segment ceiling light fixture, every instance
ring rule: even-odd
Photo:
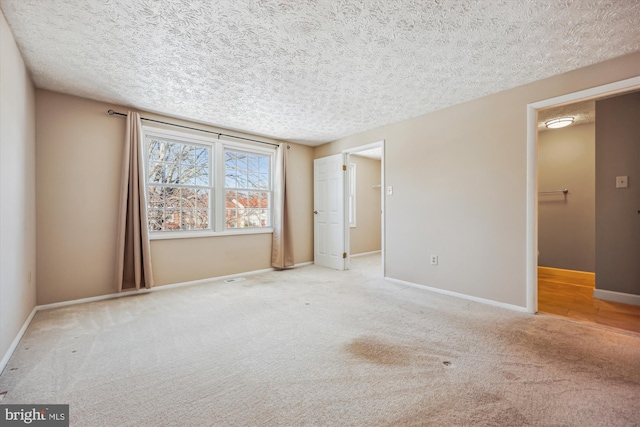
[[[545,122],[545,126],[548,128],[555,129],[565,127],[570,125],[575,121],[574,117],[565,117],[563,118],[559,118],[551,120]]]

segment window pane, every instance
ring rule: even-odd
[[[164,214],[164,230],[180,230],[180,210],[166,210]]]
[[[259,180],[258,187],[256,188],[265,189],[269,189],[269,175],[264,173],[260,173],[259,176]]]
[[[237,202],[237,195],[236,191],[232,190],[226,190],[225,192],[226,204],[226,208],[232,208],[234,209],[238,207]]]
[[[247,155],[243,153],[237,153],[237,169],[241,171],[246,171],[247,169]]]
[[[164,164],[157,162],[151,162],[149,165],[149,169],[148,178],[149,182],[160,183],[165,183],[164,174]]]
[[[162,231],[163,229],[164,215],[163,210],[151,209],[148,211],[149,231]]]
[[[211,181],[209,168],[210,166],[209,155],[209,151],[205,148],[197,147],[195,150],[195,157],[196,155],[194,176],[195,176],[196,185],[205,186],[209,186]]]
[[[249,156],[248,165],[248,170],[254,172],[258,172],[260,167],[259,165],[260,161],[259,161],[261,156],[254,155],[250,155],[252,156]]]
[[[183,210],[188,209],[194,209],[196,205],[196,197],[195,190],[187,188],[181,188],[181,201],[182,205],[181,206]]]
[[[192,152],[195,148],[194,146],[185,144],[181,144],[180,155],[180,163],[184,165],[191,165],[193,162],[194,156]]]
[[[270,227],[270,210],[266,209],[261,209],[260,212],[260,221],[261,227]]]
[[[231,171],[227,169],[225,179],[225,187],[230,188],[237,188],[237,181],[235,171]]]
[[[239,209],[237,213],[237,228],[244,228],[248,226],[248,213],[247,209]]]
[[[210,186],[209,169],[208,163],[204,165],[197,165],[194,170],[195,180],[195,185],[202,186]]]
[[[238,227],[237,220],[237,210],[235,209],[227,209],[225,213],[225,227],[228,228],[236,228]]]
[[[251,227],[260,227],[261,225],[261,216],[262,210],[260,209],[249,209],[248,212],[248,226]]]
[[[261,156],[260,159],[259,164],[260,162],[259,171],[262,173],[268,173],[270,172],[269,163],[269,156]]]
[[[260,206],[261,208],[270,209],[271,207],[271,203],[270,205],[269,201],[271,197],[271,193],[260,193]]]
[[[225,167],[228,169],[236,169],[236,154],[233,152],[226,151],[225,154]]]
[[[181,159],[182,151],[182,144],[171,142],[167,142],[168,148],[167,150],[166,161],[172,163],[179,164]]]
[[[164,182],[172,184],[181,184],[180,175],[180,168],[179,164],[175,163],[164,163]]]
[[[148,189],[148,196],[147,194],[148,208],[151,209],[162,209],[165,203],[164,198],[164,188],[156,186],[149,186]]]
[[[195,158],[194,163],[195,164],[199,166],[208,166],[209,164],[209,150],[208,148],[200,147],[194,147],[194,154]]]
[[[149,160],[153,162],[163,161],[165,158],[166,144],[162,141],[156,140],[151,138],[148,145],[149,153]]]
[[[248,184],[247,175],[246,171],[242,170],[244,171],[237,171],[236,175],[236,179],[237,183],[236,184],[236,188],[248,188]]]
[[[199,229],[205,229],[209,228],[209,214],[208,210],[204,210],[200,209],[194,212],[196,212],[196,227]]]
[[[196,228],[195,210],[190,209],[186,210],[184,208],[181,212],[181,230],[192,230]]]
[[[199,209],[207,209],[209,208],[209,204],[210,190],[206,189],[197,189],[195,191],[197,199],[196,206]]]
[[[248,196],[247,192],[242,191],[238,191],[237,194],[236,198],[238,206],[238,208],[244,208],[248,207]]]
[[[181,189],[173,187],[165,187],[165,207],[168,209],[180,209],[181,205]]]
[[[252,208],[256,208],[260,207],[260,205],[261,193],[255,192],[249,192],[248,195],[248,206]]]
[[[190,167],[194,165],[195,165],[196,155],[196,147],[191,145],[184,144],[183,147],[183,151],[182,164]]]
[[[247,188],[253,189],[257,189],[260,188],[260,183],[259,174],[254,172],[249,172],[248,175],[248,183]]]

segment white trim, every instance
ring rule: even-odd
[[[527,105],[527,146],[526,219],[526,297],[527,313],[537,313],[538,291],[537,285],[538,221],[538,208],[537,204],[538,180],[537,110],[549,107],[554,107],[596,98],[640,89],[640,75],[631,78],[540,101],[535,102]]]
[[[273,271],[273,268],[268,268],[266,269],[256,270],[252,271],[210,278],[200,279],[192,281],[157,286],[149,289],[143,288],[139,290],[134,290],[98,296],[66,301],[39,306],[38,305],[38,310],[43,310],[85,303],[111,299],[115,299],[128,296],[154,292],[183,287],[203,284],[213,282],[223,281],[232,278],[255,275],[258,274]]]
[[[214,137],[206,135],[189,133],[187,130],[180,131],[167,129],[156,125],[143,124],[142,129],[143,137],[150,136],[161,138],[167,138],[180,141],[180,140],[195,144],[202,145],[212,146],[219,140]]]
[[[14,339],[0,362],[0,374],[2,374],[14,352],[26,331],[37,311],[39,311],[38,306],[33,308],[33,309]]]
[[[371,149],[382,147],[383,147],[384,140],[374,142],[365,144],[343,150],[343,152],[350,154],[355,154],[362,151],[367,151]]]
[[[313,265],[314,263],[313,261],[309,261],[309,262],[298,263],[294,264],[293,268],[297,268],[306,266]]]
[[[451,296],[484,304],[507,309],[518,312],[527,313],[527,308],[519,306],[473,296],[428,286],[405,281],[388,277],[383,278],[389,282],[401,285],[408,286],[441,294]]]
[[[640,306],[640,295],[624,293],[613,291],[606,290],[594,289],[593,293],[593,297],[599,299],[603,300],[616,302],[633,305]]]
[[[250,141],[244,142],[234,141],[221,137],[219,140],[224,148],[228,148],[234,151],[241,151],[247,154],[258,153],[265,154],[274,155],[279,146],[275,145],[271,145],[268,147],[261,143],[253,143]]]
[[[376,250],[378,251],[373,251],[361,253],[351,255],[352,259],[354,257],[359,257],[368,255],[377,254],[383,252],[380,250]]]
[[[182,238],[220,237],[223,236],[242,235],[261,234],[266,234],[273,233],[273,227],[247,227],[249,228],[229,229],[220,232],[192,230],[150,232],[149,235],[150,240],[160,240]]]
[[[554,106],[560,106],[577,102],[616,94],[640,89],[640,76],[636,76],[631,78],[591,88],[563,95],[556,97],[535,102],[530,104],[533,108],[538,109]]]
[[[386,258],[385,254],[386,248],[386,202],[385,155],[385,140],[383,139],[378,141],[342,150],[343,155],[356,154],[361,151],[366,151],[375,148],[381,148],[381,216],[381,263],[382,277],[385,277],[386,273]],[[345,252],[347,253],[346,268],[348,269],[351,256],[350,251],[350,243],[349,239],[350,233],[349,228],[345,228]]]

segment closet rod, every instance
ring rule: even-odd
[[[552,194],[559,193],[563,193],[565,196],[569,191],[569,190],[565,188],[566,189],[559,190],[543,191],[538,193],[539,195]]]

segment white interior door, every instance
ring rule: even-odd
[[[345,270],[345,240],[344,235],[345,231],[344,186],[343,154],[334,155],[314,160],[314,263],[323,266],[339,270]]]

